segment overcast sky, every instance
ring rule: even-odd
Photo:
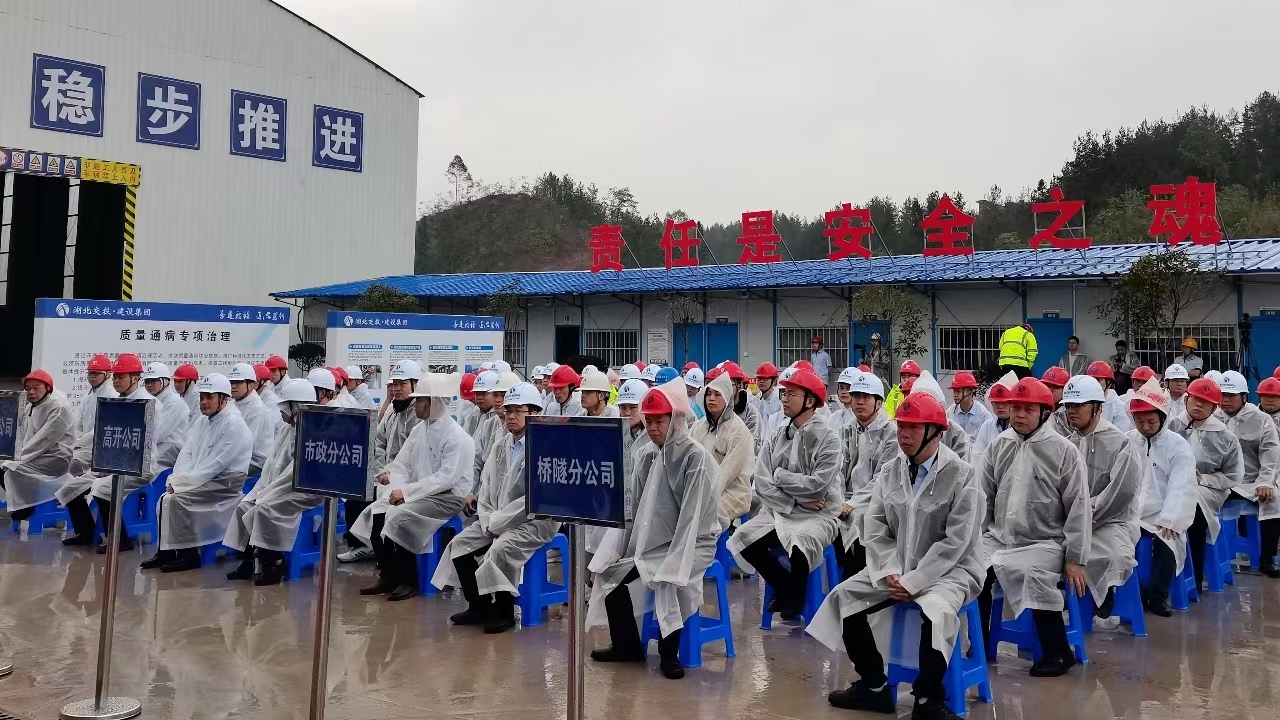
[[[476,178],[492,183],[553,171],[604,187],[630,186],[645,213],[682,209],[705,224],[734,220],[745,210],[774,209],[813,217],[836,203],[958,189],[975,201],[994,183],[1013,193],[1059,170],[1078,134],[1173,115],[1191,105],[1240,109],[1263,90],[1280,91],[1274,32],[1280,25],[1280,2],[1231,0],[1089,0],[873,1],[653,0],[625,3],[603,0],[359,0],[286,0],[282,2],[424,92],[420,118],[418,197],[427,200],[449,187],[442,171],[460,153]]]

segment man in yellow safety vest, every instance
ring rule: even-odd
[[[1009,328],[1001,336],[999,346],[1000,354],[998,362],[1001,374],[1013,371],[1018,378],[1024,378],[1029,376],[1038,354],[1037,342],[1029,322],[1025,322],[1021,325]]]

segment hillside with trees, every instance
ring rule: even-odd
[[[1086,200],[1087,230],[1096,245],[1147,242],[1151,211],[1147,208],[1148,188],[1155,183],[1180,183],[1189,175],[1217,183],[1218,219],[1227,238],[1280,237],[1280,98],[1265,91],[1240,112],[1192,108],[1172,120],[1146,121],[1133,128],[1084,133],[1074,142],[1073,153],[1057,174],[1012,194],[996,186],[976,202],[958,192],[947,193],[963,210],[976,216],[973,238],[976,249],[1023,248],[1034,231],[1031,203],[1048,199],[1050,186],[1062,186],[1067,198]],[[682,210],[640,215],[636,198],[627,187],[604,189],[550,172],[535,179],[490,185],[474,180],[461,157],[456,156],[446,171],[454,189],[427,207],[417,223],[415,273],[440,273],[586,269],[589,265],[588,228],[606,222],[621,225],[630,250],[622,256],[627,267],[664,265],[659,243],[666,218],[686,219]],[[883,196],[866,199],[877,232],[871,243],[875,254],[918,254],[923,243],[919,223],[936,206],[945,189],[899,200]],[[822,217],[788,213],[775,211],[776,228],[785,241],[784,259],[819,259],[829,251]],[[701,226],[707,249],[701,262],[736,263],[741,223],[737,221]],[[830,207],[851,199],[827,198]]]

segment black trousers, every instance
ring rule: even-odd
[[[999,371],[1002,376],[1009,372],[1014,372],[1017,378],[1021,379],[1031,376],[1031,368],[1018,365],[1001,365]]]
[[[790,569],[785,568],[780,559],[785,555],[776,531],[771,531],[766,535],[742,550],[742,557],[754,567],[772,588],[779,601],[789,604],[796,610],[802,608],[806,598],[807,581],[810,570],[806,557],[798,549],[792,552],[789,559]]]
[[[1280,545],[1280,518],[1260,521],[1261,546],[1262,550],[1260,566],[1268,566],[1273,564],[1272,558],[1278,553],[1278,545]]]
[[[77,536],[91,538],[95,536],[97,532],[96,521],[88,505],[87,497],[90,490],[86,491],[66,504],[73,530]]]
[[[855,541],[850,549],[845,551],[843,539],[838,535],[835,547],[839,548],[837,552],[837,558],[841,574],[842,581],[848,579],[866,567],[866,551],[859,541]]]
[[[1072,653],[1066,635],[1066,629],[1061,612],[1032,609],[1032,617],[1043,656],[1047,658],[1068,658]],[[978,598],[985,647],[991,648],[991,614],[993,603],[992,593],[996,578],[994,570],[989,568],[983,589]]]
[[[1199,592],[1203,587],[1205,563],[1205,547],[1207,543],[1208,524],[1203,512],[1197,504],[1196,514],[1192,524],[1187,531],[1189,549],[1191,556],[1197,589]]]
[[[482,557],[488,550],[488,546],[474,552],[454,558],[453,563],[459,578],[459,584],[471,611],[490,614],[500,618],[513,619],[515,607],[514,596],[508,592],[503,592],[481,595],[478,589],[476,574]]]
[[[1172,550],[1157,536],[1145,530],[1141,530],[1141,535],[1150,539],[1151,551],[1151,568],[1148,587],[1144,588],[1148,596],[1154,600],[1161,601],[1168,601],[1171,583],[1176,572],[1176,559]]]
[[[344,501],[344,518],[346,526],[349,530],[343,535],[349,549],[354,549],[366,546],[363,542],[349,531],[354,525],[361,513],[372,503],[364,501],[354,501],[349,499]]]
[[[609,593],[605,598],[605,602],[611,645],[614,651],[621,654],[642,654],[645,650],[637,624],[632,601],[628,585],[640,579],[638,572],[634,567],[625,577],[621,584]],[[677,660],[682,630],[678,629],[669,635],[659,638],[659,656],[664,660]]]
[[[418,584],[417,561],[416,555],[382,536],[385,518],[385,514],[378,514],[373,516],[370,540],[374,553],[381,580],[400,585],[410,585],[416,588]]]
[[[862,680],[872,688],[880,687],[887,682],[884,659],[877,647],[868,619],[870,615],[883,611],[891,611],[897,601],[890,599],[843,619],[843,639],[848,656]],[[948,664],[947,658],[932,646],[932,623],[922,612],[919,645],[919,672],[913,684],[913,693],[917,700],[925,699],[942,701],[946,699],[944,680]]]

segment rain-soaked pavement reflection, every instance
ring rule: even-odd
[[[308,696],[313,579],[266,589],[225,581],[226,564],[180,575],[142,574],[137,565],[152,548],[124,555],[117,613],[112,691],[141,699],[147,720],[304,718]],[[1280,582],[1242,575],[1225,594],[1209,594],[1189,612],[1168,619],[1148,618],[1150,638],[1134,639],[1125,631],[1094,633],[1088,640],[1089,665],[1061,679],[1031,680],[1027,662],[1005,655],[992,667],[995,704],[970,703],[970,718],[1053,720],[1057,718],[1280,718]],[[338,720],[385,718],[466,718],[538,720],[564,717],[567,631],[562,607],[543,626],[495,636],[448,625],[447,616],[461,607],[461,598],[441,597],[397,603],[359,598],[356,589],[369,581],[372,566],[339,567],[335,586],[328,717]],[[853,675],[847,661],[786,625],[759,631],[760,595],[758,584],[736,580],[730,586],[737,658],[726,659],[721,645],[707,646],[702,666],[677,683],[661,678],[655,666],[587,666],[587,716],[609,720],[711,718],[724,719],[833,718],[861,716],[827,707],[825,693],[848,683]],[[7,534],[0,541],[0,653],[15,661],[15,674],[0,681],[0,709],[40,720],[56,718],[63,703],[92,693],[96,644],[100,557],[61,548],[57,532],[29,539]],[[902,687],[899,714],[909,715],[910,693]],[[588,645],[604,645],[607,636],[597,630]]]

